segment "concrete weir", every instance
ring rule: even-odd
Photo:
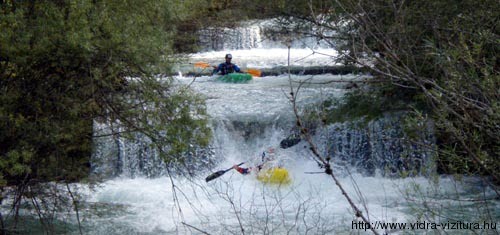
[[[317,75],[324,74],[341,75],[363,73],[363,69],[355,66],[349,65],[338,65],[336,66],[314,66],[310,67],[296,66],[289,66],[291,67],[283,66],[278,66],[276,67],[259,69],[262,73],[262,77],[269,76],[277,76],[285,74],[308,75]],[[212,74],[210,69],[205,70],[196,72],[190,71],[185,74],[187,76],[208,76]],[[242,70],[246,70],[243,67]]]

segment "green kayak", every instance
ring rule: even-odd
[[[245,83],[251,80],[252,80],[252,75],[244,73],[230,73],[223,76],[218,77],[217,80],[220,81],[230,83]]]

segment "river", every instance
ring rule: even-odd
[[[233,170],[208,183],[204,181],[205,174],[191,179],[163,177],[152,178],[123,176],[107,181],[95,191],[89,191],[86,200],[89,204],[106,205],[97,208],[86,222],[86,228],[101,234],[268,234],[335,234],[370,233],[353,225],[358,221],[342,193],[329,176],[322,174],[310,174],[322,171],[313,160],[307,144],[303,141],[289,149],[278,149],[279,158],[283,160],[292,178],[292,184],[285,186],[265,185],[251,176],[241,175]],[[279,146],[280,141],[288,135],[295,122],[292,106],[287,97],[291,86],[295,88],[301,82],[306,82],[298,96],[299,107],[314,104],[331,97],[340,97],[347,92],[344,83],[325,83],[332,80],[354,80],[364,78],[356,75],[334,75],[328,74],[309,76],[284,74],[257,78],[245,84],[222,83],[209,76],[193,77],[176,76],[180,84],[188,85],[205,96],[214,131],[214,154],[220,161],[212,170],[222,170],[242,161],[255,162],[261,151],[269,146]],[[471,178],[459,182],[450,176],[384,177],[378,174],[368,175],[338,166],[333,162],[335,172],[349,195],[372,222],[404,222],[413,223],[427,221],[446,221],[458,214],[463,221],[473,222],[478,211],[491,210],[494,218],[498,218],[498,201],[491,201],[483,206],[478,205],[477,198],[494,198],[494,193],[479,179]],[[229,50],[192,54],[192,61],[217,61],[224,57],[224,53],[233,53],[233,62],[245,68],[259,68],[287,63],[288,50],[283,47],[267,50]],[[294,65],[327,64],[332,60],[327,56],[315,54],[310,49],[290,49],[291,56],[297,53]],[[321,143],[321,134],[314,139]],[[391,231],[378,228],[379,233]],[[336,53],[324,50],[323,54]],[[420,230],[420,232],[428,232],[433,230]]]
[[[141,173],[130,175],[131,169],[122,169],[123,174],[107,180],[95,187],[83,183],[71,185],[72,189],[80,194],[80,216],[83,233],[88,234],[362,234],[371,233],[357,224],[359,220],[330,176],[323,174],[310,153],[308,144],[303,141],[292,147],[284,149],[277,148],[277,155],[289,171],[292,181],[290,185],[277,186],[264,184],[251,175],[244,175],[231,171],[208,183],[203,179],[211,172],[227,168],[239,162],[255,163],[263,150],[270,146],[279,146],[280,142],[290,134],[295,124],[293,109],[287,95],[300,84],[304,83],[299,92],[297,104],[301,107],[316,105],[329,98],[341,98],[348,90],[348,82],[327,82],[332,80],[349,81],[367,78],[361,75],[334,75],[330,74],[312,75],[282,75],[261,77],[244,84],[221,83],[210,76],[185,76],[187,70],[201,73],[201,69],[188,64],[181,66],[175,79],[182,86],[188,86],[205,97],[214,137],[211,145],[216,164],[209,169],[198,169],[203,173],[191,178],[161,175],[153,177]],[[477,215],[488,214],[498,223],[500,205],[493,191],[479,178],[465,178],[457,181],[454,177],[432,174],[421,174],[411,177],[388,177],[376,172],[368,172],[336,163],[334,158],[333,168],[343,188],[372,223],[394,223],[449,222],[459,220],[466,222],[483,221]],[[190,55],[191,62],[203,61],[213,64],[222,62],[226,53],[232,53],[234,62],[244,69],[251,68],[262,69],[290,65],[302,67],[335,65],[332,58],[338,54],[334,49],[322,47],[293,47],[289,50],[284,46],[252,45],[247,48],[226,48],[219,50],[202,52]],[[75,212],[60,211],[56,218],[69,229],[70,233],[78,234]],[[377,228],[379,232],[399,233],[433,232],[433,229],[407,230]],[[323,152],[327,152],[328,144],[324,133],[318,132],[314,138]],[[355,157],[355,153],[344,150],[354,161],[363,162]],[[129,158],[135,158],[133,151],[121,151]],[[387,149],[379,158],[393,154]],[[465,233],[472,232],[468,230],[456,230]],[[487,232],[499,232],[498,228]]]

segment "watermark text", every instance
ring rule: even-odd
[[[411,222],[384,222],[378,221],[367,223],[363,221],[352,221],[351,229],[356,230],[369,230],[373,229],[378,230],[497,230],[497,222],[490,222],[486,221],[482,222],[464,222],[460,221],[434,222],[421,221]]]

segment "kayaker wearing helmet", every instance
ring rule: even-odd
[[[220,75],[225,75],[229,73],[240,72],[241,72],[240,68],[236,65],[232,63],[231,64],[232,55],[230,54],[226,54],[225,57],[225,62],[218,65],[219,66],[214,66],[214,69],[212,74],[215,74],[219,72],[222,74]]]
[[[255,166],[255,167],[244,168],[237,166],[239,165],[234,165],[233,168],[242,174],[247,174],[254,170],[255,170],[258,172],[264,168],[265,168],[265,165],[270,162],[276,160],[275,151],[276,150],[272,147],[269,147],[268,149],[261,154],[261,163]]]

